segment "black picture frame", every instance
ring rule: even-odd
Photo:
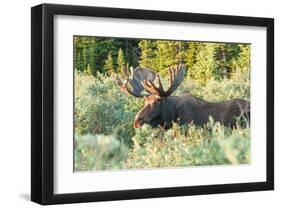
[[[274,19],[267,18],[202,14],[141,10],[113,8],[47,4],[42,4],[31,8],[31,95],[31,128],[31,200],[44,205],[49,204],[71,203],[97,201],[102,201],[132,199],[192,195],[220,193],[274,190]],[[63,15],[118,18],[152,20],[202,23],[266,27],[266,48],[267,76],[266,81],[267,105],[266,132],[267,136],[266,141],[266,182],[261,182],[197,186],[188,186],[176,187],[114,191],[60,194],[54,194],[54,104],[54,15]]]

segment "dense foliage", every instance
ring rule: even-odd
[[[232,74],[238,71],[248,71],[250,63],[250,44],[219,43],[190,42],[180,41],[150,40],[125,39],[116,38],[102,38],[74,36],[74,49],[75,67],[78,72],[85,72],[96,76],[98,72],[106,75],[110,75],[117,72],[120,72],[123,65],[135,67],[139,65],[143,67],[147,67],[155,70],[159,72],[163,75],[167,74],[166,68],[172,65],[183,64],[187,66],[189,70],[189,76],[204,85],[208,79],[213,78],[217,80],[224,78],[230,78]]]
[[[138,41],[134,39],[103,38],[99,38],[79,36],[74,36],[74,49],[75,69],[80,72],[87,71],[88,74],[96,75],[97,73],[110,74],[117,70],[119,65],[127,64],[131,66],[138,66]]]
[[[176,124],[174,124],[173,128],[168,130],[158,129],[153,129],[147,125],[136,131],[136,135],[133,138],[134,144],[134,148],[130,150],[127,161],[123,165],[124,167],[129,168],[172,167],[207,165],[238,164],[248,163],[250,154],[249,145],[249,129],[238,128],[233,130],[224,127],[210,120],[206,127],[195,127],[193,124],[188,127],[184,126],[180,127]]]
[[[250,129],[248,124],[231,129],[214,122],[211,117],[209,123],[202,127],[191,124],[180,126],[174,123],[172,128],[166,131],[160,127],[153,129],[147,125],[137,129],[132,128],[134,117],[143,104],[143,100],[126,95],[120,91],[115,81],[115,75],[120,73],[124,64],[127,68],[139,66],[148,67],[158,72],[163,78],[163,84],[167,84],[167,67],[181,63],[187,66],[188,70],[186,78],[173,95],[180,95],[188,92],[200,98],[213,102],[236,98],[250,100],[250,83],[249,79],[250,65],[250,44],[192,42],[156,40],[146,40],[111,38],[103,38],[74,36],[75,82],[75,110],[74,114],[75,136],[75,171],[81,171],[128,168],[149,168],[231,164],[241,164],[250,162]]]
[[[237,127],[237,129],[232,129],[224,127],[217,123],[210,121],[206,127],[197,127],[193,125],[179,127],[176,123],[169,131],[159,128],[153,129],[146,125],[140,129],[134,129],[132,124],[135,115],[143,104],[142,99],[137,99],[131,96],[126,95],[119,90],[113,77],[109,77],[99,74],[96,77],[82,73],[75,72],[75,170],[82,170],[157,167],[165,167],[195,165],[212,165],[236,163],[248,163],[250,159],[250,129]],[[192,92],[192,94],[209,101],[220,101],[233,98],[240,98],[249,99],[250,96],[248,75],[244,73],[238,73],[230,79],[225,79],[217,81],[211,78],[202,89],[197,81],[187,78],[173,95],[179,95],[185,92]]]

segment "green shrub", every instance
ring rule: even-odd
[[[113,136],[95,135],[86,135],[82,136],[76,135],[75,140],[75,170],[78,171],[99,170],[110,169],[119,169],[122,167],[122,163],[127,157],[128,148]]]
[[[139,129],[133,129],[133,123],[134,117],[143,104],[143,100],[125,94],[120,91],[113,77],[106,77],[98,74],[97,77],[87,75],[75,72],[75,118],[74,122],[75,128],[75,170],[81,171],[126,168],[141,168],[174,167],[205,165],[237,164],[250,162],[250,131],[249,127],[232,129],[222,126],[218,123],[215,123],[211,120],[205,127],[197,127],[191,124],[180,126],[174,123],[173,128],[166,130],[159,128],[152,129],[150,126],[146,125]],[[234,73],[231,79],[225,79],[218,81],[211,79],[202,87],[198,82],[189,78],[185,79],[174,95],[180,95],[188,92],[208,101],[221,101],[234,98],[250,99],[250,85],[248,73],[243,71]],[[164,84],[167,85],[167,79],[164,79]]]
[[[141,104],[135,98],[122,94],[116,84],[114,78],[110,77],[107,78],[100,76],[99,79],[92,76],[81,75],[77,73],[75,76],[75,133],[80,134],[94,134],[115,135],[119,140],[123,140],[124,144],[130,144],[132,136],[134,135],[133,122],[134,116]]]
[[[186,79],[182,85],[179,88],[176,93],[178,95],[188,92],[195,96],[197,96],[203,99],[208,101],[215,102],[238,98],[248,100],[250,100],[250,82],[247,73],[246,73],[240,72],[242,73],[237,73],[233,75],[235,77],[232,79],[223,79],[222,81],[218,81],[213,79],[211,79],[207,82],[206,86],[201,86],[197,81],[189,79]]]
[[[174,123],[173,128],[166,131],[160,128],[154,129],[147,125],[145,125],[136,131],[136,134],[133,139],[135,147],[129,151],[127,162],[123,166],[127,168],[147,168],[170,167],[196,166],[201,165],[212,165],[235,164],[250,163],[250,129],[246,128],[242,129],[241,127],[232,130],[217,123],[210,121],[205,127],[198,127],[191,125],[188,127],[181,127]]]

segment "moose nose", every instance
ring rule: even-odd
[[[134,126],[133,124],[134,128],[140,128],[143,124],[144,123],[143,119],[138,119],[134,120]]]

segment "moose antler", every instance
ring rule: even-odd
[[[158,86],[157,88],[153,82],[154,81],[145,80],[141,82],[144,88],[148,93],[158,95],[161,97],[166,97],[171,95],[180,85],[183,80],[185,75],[186,69],[183,65],[178,65],[175,69],[174,67],[170,67],[168,68],[169,78],[169,88],[165,91],[163,87],[162,83],[158,74],[156,76],[158,84]]]
[[[152,82],[155,80],[156,74],[155,72],[147,68],[145,68],[137,67],[136,69],[132,69],[131,76],[133,78],[130,78],[130,74],[127,70],[125,66],[124,65],[122,69],[123,73],[123,77],[127,80],[125,82],[121,82],[123,81],[117,76],[116,75],[116,80],[118,85],[123,92],[127,93],[139,98],[146,96],[148,95],[140,93],[144,90],[144,86],[142,84],[142,82],[145,80]],[[129,85],[130,83],[130,87]]]

